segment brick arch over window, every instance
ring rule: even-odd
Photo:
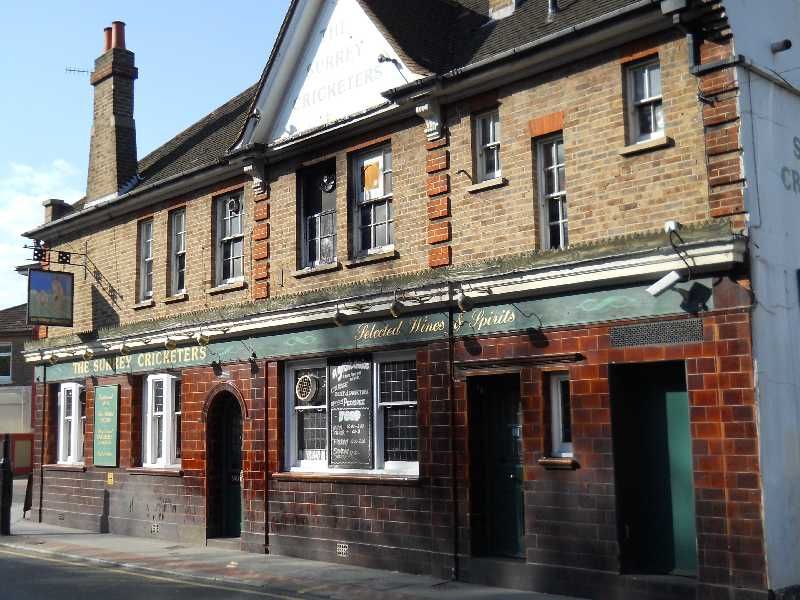
[[[233,384],[226,382],[222,382],[214,386],[208,393],[204,401],[201,418],[202,422],[206,424],[209,411],[214,401],[222,394],[227,393],[234,397],[238,403],[243,421],[248,418],[247,407],[240,390]]]

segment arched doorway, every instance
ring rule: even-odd
[[[237,398],[229,392],[223,391],[214,397],[207,415],[207,439],[206,450],[207,478],[207,538],[239,538],[241,534],[241,517],[242,513],[241,498],[242,444],[242,412]]]

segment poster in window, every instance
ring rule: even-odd
[[[28,286],[27,323],[31,325],[39,325],[73,327],[73,274],[69,272],[60,272],[37,269],[30,269],[28,276]]]
[[[329,363],[329,466],[341,468],[368,469],[373,468],[372,431],[373,409],[372,362],[370,358],[359,357]]]
[[[365,200],[381,197],[383,195],[382,186],[383,176],[382,159],[382,155],[378,155],[364,160],[362,167],[362,193]]]

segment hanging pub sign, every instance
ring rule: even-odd
[[[72,327],[73,323],[73,302],[74,280],[72,272],[62,272],[37,269],[29,269],[28,277],[27,324],[38,325]]]
[[[372,445],[373,400],[372,395],[372,361],[368,356],[329,363],[329,467],[371,469],[374,463]]]
[[[94,401],[93,461],[95,466],[118,467],[118,455],[119,391],[119,385],[103,385],[95,388]]]

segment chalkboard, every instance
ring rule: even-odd
[[[373,420],[372,363],[370,358],[351,358],[346,360],[329,363],[329,440],[330,444],[329,461],[330,467],[369,469],[373,467],[373,455],[372,434]]]
[[[94,429],[93,462],[95,466],[114,467],[118,466],[118,427],[119,387],[114,384],[95,387],[94,400]]]

